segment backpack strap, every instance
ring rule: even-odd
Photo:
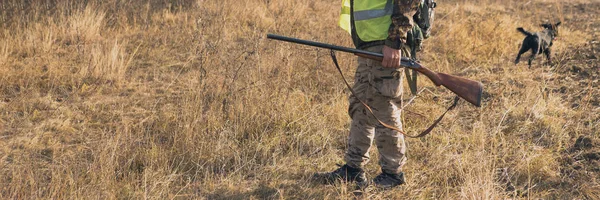
[[[405,68],[405,76],[410,89],[411,93],[413,96],[417,95],[417,71],[413,70],[414,69]]]
[[[403,56],[404,55],[409,55],[409,53],[412,60],[416,60],[416,54],[417,48],[416,50],[419,41],[417,41],[420,33],[420,31],[417,31],[418,27],[419,26],[413,26],[413,29],[407,33],[407,44],[401,48]],[[417,95],[417,76],[418,72],[412,69],[406,68],[403,70],[405,71],[405,75],[410,91],[413,96]]]

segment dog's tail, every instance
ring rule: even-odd
[[[525,31],[522,27],[518,27],[520,28],[516,28],[518,29],[516,30],[528,36],[532,36],[533,34],[531,32]]]

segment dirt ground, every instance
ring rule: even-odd
[[[576,188],[586,185],[597,188],[600,180],[600,141],[598,136],[600,131],[600,88],[600,41],[599,37],[600,25],[600,2],[588,4],[571,3],[563,6],[565,11],[581,11],[582,15],[574,15],[567,19],[569,24],[567,26],[583,31],[592,37],[584,46],[570,46],[569,51],[559,52],[554,55],[555,61],[551,67],[545,67],[543,74],[548,77],[548,90],[559,93],[572,109],[590,114],[586,119],[573,119],[575,123],[585,126],[591,126],[590,133],[578,133],[582,135],[571,143],[558,159],[562,165],[561,176],[562,182],[556,183],[557,187],[566,188]],[[561,43],[560,37],[556,42]],[[535,60],[541,60],[541,56]]]

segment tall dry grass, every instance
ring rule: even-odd
[[[326,50],[268,41],[264,34],[274,33],[342,45],[351,46],[350,36],[336,27],[339,2],[306,0],[292,1],[247,0],[243,1],[53,1],[5,1],[1,2],[0,61],[0,114],[0,198],[114,198],[305,199],[354,199],[352,185],[325,186],[309,181],[312,172],[334,170],[336,163],[342,163],[349,122],[346,112],[348,93],[333,67]],[[440,1],[433,36],[426,41],[422,62],[433,69],[482,81],[486,88],[483,108],[475,108],[462,102],[428,138],[409,140],[409,161],[405,168],[408,184],[395,190],[365,194],[364,198],[385,199],[411,198],[475,199],[532,198],[598,198],[597,183],[569,179],[561,171],[560,155],[580,135],[598,136],[593,124],[599,120],[598,114],[590,114],[589,108],[573,109],[552,84],[558,73],[541,66],[533,70],[511,64],[523,36],[514,30],[520,25],[531,31],[544,19],[558,20],[576,15],[562,10],[563,1],[477,1]],[[427,88],[405,114],[406,129],[411,132],[418,131],[443,111],[453,98],[448,91],[435,87],[421,78],[420,85]],[[585,44],[590,36],[566,23],[561,32],[563,40],[556,45],[557,59],[567,60],[567,49]],[[356,64],[354,56],[340,54],[344,72],[350,78]],[[373,161],[365,167],[370,177],[379,173],[376,152],[372,152]],[[502,178],[509,180],[517,189],[507,192]],[[570,181],[579,187],[575,190],[561,184]],[[558,64],[557,69],[568,67],[566,61]],[[530,10],[528,5],[535,5],[543,10]],[[543,15],[558,10],[560,15]],[[507,177],[497,175],[503,169]]]

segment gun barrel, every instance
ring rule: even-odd
[[[267,34],[267,38],[272,39],[289,42],[301,44],[318,47],[336,50],[351,53],[364,55],[375,58],[383,59],[383,54],[369,51],[351,48],[340,46],[323,43],[312,41],[305,40],[294,38],[273,34]],[[401,60],[403,66],[411,68],[415,68],[418,67],[414,65],[414,62],[407,58],[403,57]]]
[[[278,35],[272,34],[267,34],[267,38],[289,42],[301,44],[318,47],[331,49],[352,53],[357,53],[362,54],[379,57],[383,57],[383,55],[379,53],[371,52],[363,50],[356,49],[345,47],[339,46],[323,43],[312,41],[305,40]]]
[[[416,62],[402,56],[401,61],[401,65],[415,70],[426,76],[437,86],[442,85],[449,89],[459,96],[476,106],[481,107],[481,97],[483,90],[483,85],[479,82],[455,76],[436,72],[430,70]],[[383,58],[383,54],[374,52],[328,44],[288,37],[272,34],[267,34],[267,38],[272,39],[289,42],[306,45],[336,50],[355,54],[356,55],[367,58],[381,61]]]

